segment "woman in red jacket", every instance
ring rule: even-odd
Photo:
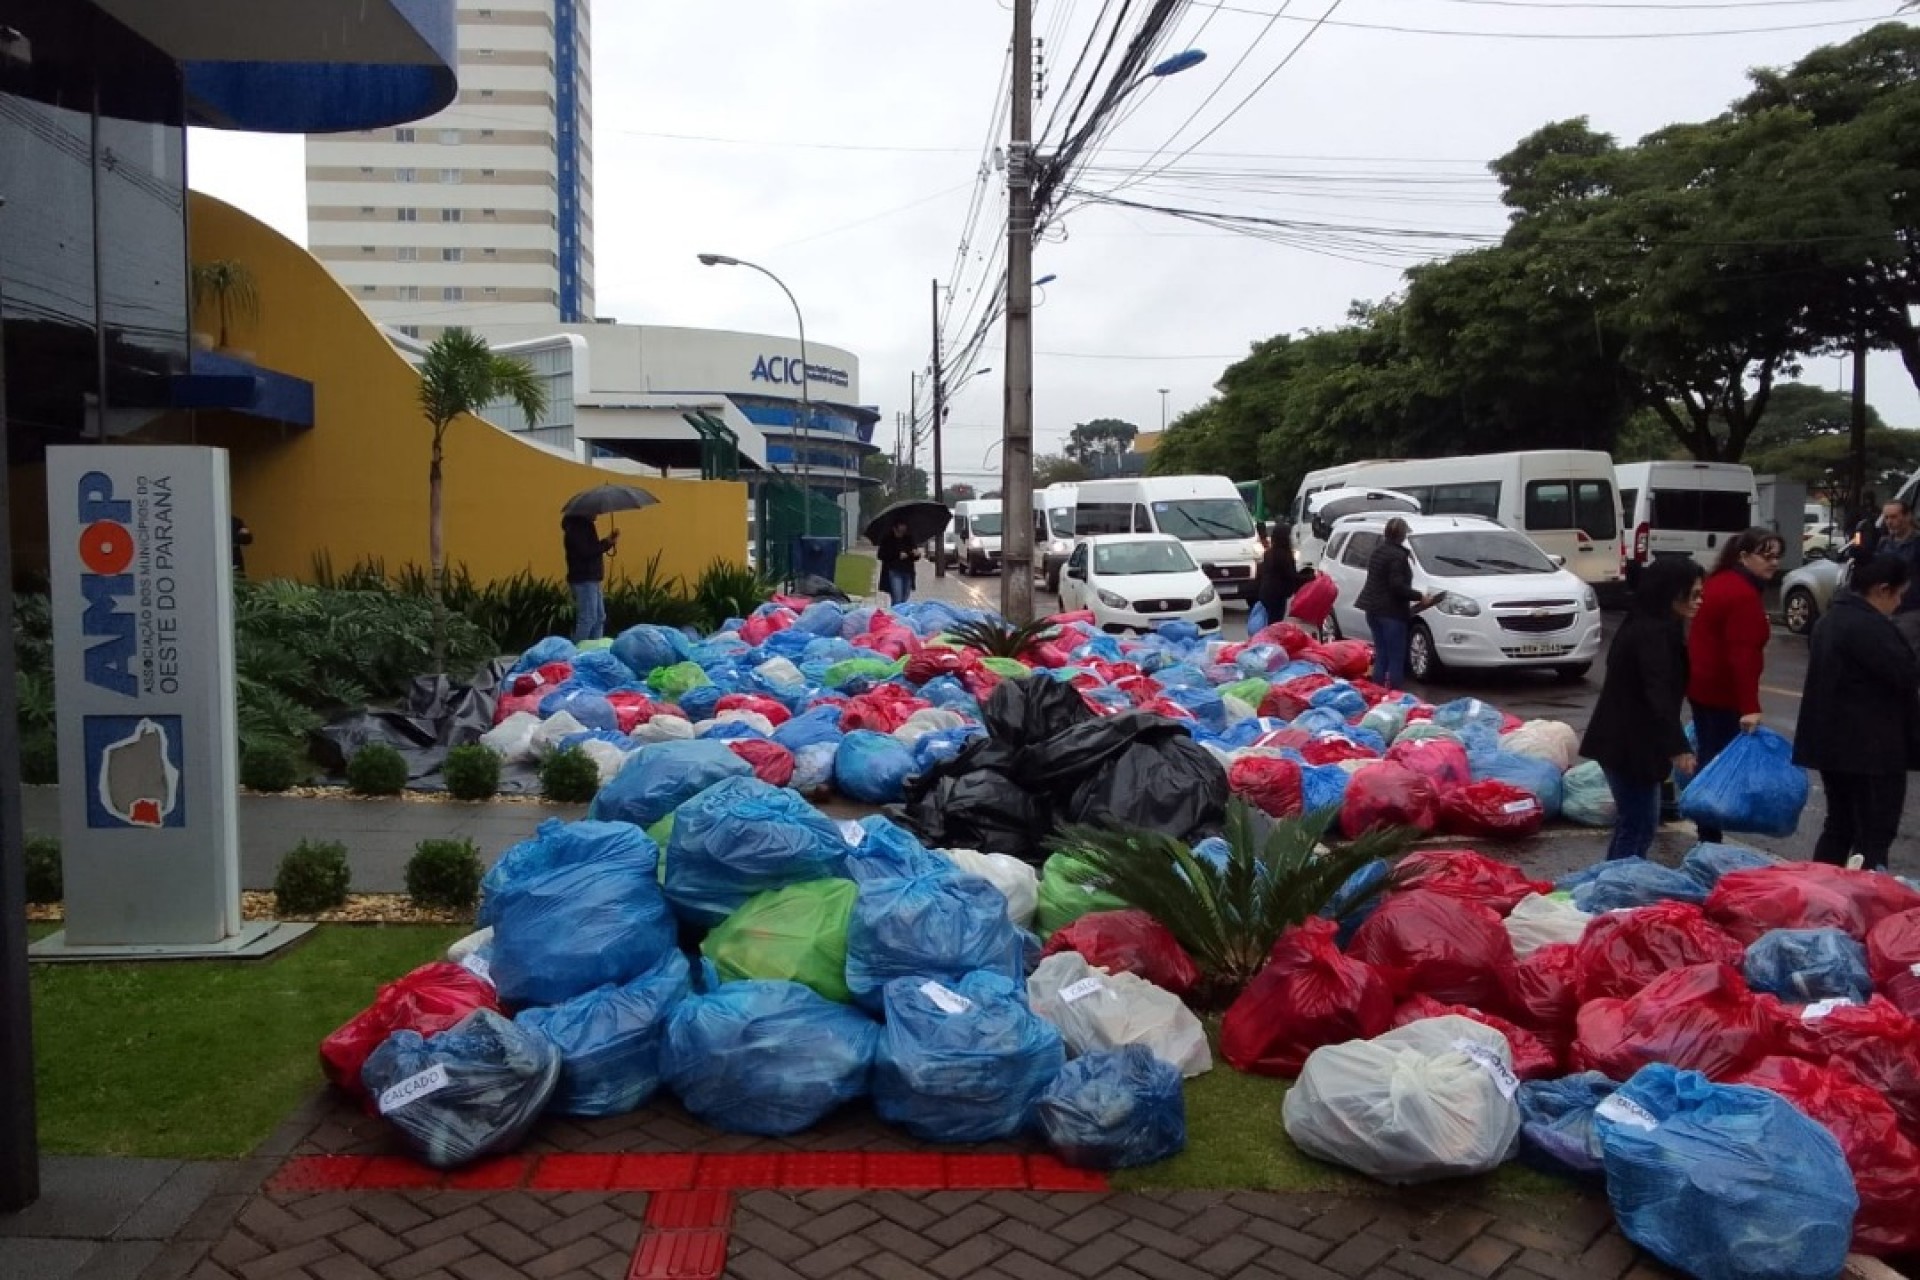
[[[1778,570],[1784,540],[1774,531],[1755,526],[1727,540],[1706,582],[1702,602],[1689,633],[1689,700],[1692,710],[1699,766],[1704,769],[1740,732],[1751,731],[1761,725],[1760,682],[1771,626],[1761,595]],[[1717,828],[1697,827],[1700,840],[1719,843],[1723,835]]]

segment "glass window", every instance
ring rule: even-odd
[[[411,142],[415,141],[416,135],[416,131],[412,128],[399,128],[394,131],[395,142]]]
[[[453,207],[453,209],[441,209],[441,221],[448,223],[456,223],[462,221],[462,210]]]
[[[1074,529],[1077,534],[1084,536],[1131,532],[1131,507],[1126,503],[1081,503],[1074,509]]]
[[[1368,531],[1356,531],[1351,533],[1340,557],[1341,563],[1362,569],[1366,567],[1373,551],[1380,541],[1380,534]]]
[[[1250,538],[1254,536],[1253,521],[1244,503],[1237,499],[1193,499],[1153,503],[1159,531],[1187,541],[1199,541]]]
[[[408,166],[395,169],[395,180],[402,183],[413,183],[416,179],[416,171]]]
[[[461,141],[461,131],[457,129],[443,129],[440,133],[440,142],[445,145],[458,145]],[[490,51],[483,51],[483,53],[490,53]]]
[[[1089,546],[1085,543],[1078,543],[1069,557],[1068,565],[1070,569],[1084,570],[1087,564],[1089,552]]]
[[[407,301],[417,301],[419,297],[418,286],[408,285],[398,287],[397,293],[400,300]]]
[[[459,248],[447,248],[442,250],[441,258],[443,262],[458,262],[463,261],[463,250]]]
[[[1635,518],[1638,494],[1636,489],[1621,489],[1620,494],[1620,505],[1624,517],[1630,524]]]
[[[1157,531],[1147,508],[1144,504],[1135,503],[1132,508],[1132,520],[1131,531],[1136,532],[1148,532]]]
[[[403,246],[396,249],[396,260],[404,262],[417,261],[418,255],[417,247],[411,246]]]
[[[413,222],[417,220],[417,210],[413,208],[400,208],[396,210],[397,220],[404,222]]]
[[[440,181],[444,184],[459,184],[462,180],[462,170],[455,168],[447,168],[440,171]]]
[[[442,295],[442,301],[460,301],[464,299],[464,289],[459,286],[448,286],[443,288]]]
[[[1060,539],[1073,538],[1076,530],[1076,508],[1063,506],[1048,508],[1045,512],[1045,517],[1053,538]]]
[[[1419,534],[1410,539],[1414,556],[1427,572],[1437,577],[1455,577],[1554,573],[1558,567],[1529,540],[1518,534],[1504,530],[1472,530]]]
[[[1497,481],[1484,482],[1439,484],[1432,486],[1422,505],[1426,514],[1470,514],[1498,519],[1501,484]],[[1403,488],[1399,491],[1413,494],[1412,490]]]
[[[1741,492],[1718,490],[1703,491],[1654,489],[1650,493],[1650,524],[1655,530],[1728,533],[1745,529],[1750,523],[1749,496]]]
[[[1193,571],[1195,565],[1183,546],[1175,542],[1152,541],[1102,544],[1095,547],[1093,558],[1094,568],[1097,574],[1117,576],[1171,574]]]
[[[1602,479],[1532,481],[1526,485],[1523,517],[1526,528],[1538,530],[1557,530],[1578,529],[1594,540],[1612,540],[1618,531],[1612,484]]]
[[[1000,513],[982,513],[972,517],[971,524],[974,535],[982,537],[999,537],[1002,530],[1002,517]]]

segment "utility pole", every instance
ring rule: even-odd
[[[1010,127],[1007,167],[1009,202],[1006,327],[1006,362],[1004,368],[1002,473],[1002,557],[1001,612],[1008,621],[1018,626],[1033,621],[1032,424],[1032,255],[1034,230],[1032,128],[1032,0],[1013,0]]]
[[[1170,389],[1166,388],[1161,388],[1157,390],[1161,400],[1161,432],[1165,432],[1168,425],[1168,400]]]
[[[1856,341],[1853,351],[1849,456],[1849,486],[1848,505],[1849,519],[1854,523],[1871,515],[1863,508],[1866,483],[1867,410],[1866,385],[1867,344],[1863,338]]]
[[[910,371],[910,395],[908,409],[906,415],[907,438],[906,443],[906,460],[907,476],[909,483],[913,472],[917,467],[918,425],[917,397],[918,393],[918,371]]]
[[[930,429],[932,442],[933,496],[934,501],[944,502],[943,445],[943,422],[945,410],[945,389],[940,336],[940,288],[938,280],[934,278],[931,289],[932,309],[932,400]],[[944,539],[934,555],[936,577],[946,577]]]

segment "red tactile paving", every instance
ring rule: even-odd
[[[461,1190],[503,1190],[519,1188],[524,1184],[533,1165],[532,1158],[521,1156],[507,1156],[484,1161],[447,1175],[444,1185],[450,1189]]]
[[[641,1238],[628,1273],[628,1280],[715,1280],[723,1274],[728,1249],[728,1232],[723,1231],[649,1232]]]
[[[442,1173],[405,1157],[378,1156],[366,1158],[359,1174],[352,1183],[353,1189],[376,1190],[392,1190],[441,1186],[445,1179]]]
[[[873,1152],[867,1154],[865,1187],[869,1189],[892,1190],[945,1190],[947,1173],[945,1158],[939,1154]]]
[[[1040,1191],[1079,1192],[1098,1192],[1108,1190],[1107,1178],[1100,1172],[1075,1168],[1065,1164],[1052,1155],[1034,1154],[1026,1157],[1028,1171],[1026,1184],[1029,1189]]]
[[[945,1157],[948,1190],[1000,1190],[1005,1189],[1020,1190],[1028,1188],[1029,1171],[1025,1159],[1019,1155],[970,1155],[950,1154]]]
[[[308,1156],[289,1159],[267,1182],[265,1189],[271,1195],[302,1195],[346,1190],[352,1187],[365,1168],[366,1158],[353,1156]]]
[[[675,1154],[661,1155],[622,1155],[611,1189],[625,1191],[674,1191],[693,1187],[700,1158],[697,1154]]]
[[[777,1154],[712,1154],[701,1156],[693,1185],[700,1188],[771,1188],[779,1183],[781,1156]]]
[[[539,1159],[529,1183],[530,1189],[550,1191],[601,1191],[611,1187],[623,1157],[617,1154],[572,1154],[546,1156]]]
[[[689,1190],[657,1193],[650,1197],[645,1217],[646,1227],[658,1231],[725,1231],[730,1225],[733,1206],[733,1194],[722,1190]]]
[[[815,1152],[811,1153],[789,1153],[782,1158],[777,1184],[780,1189],[802,1190],[828,1188],[864,1188],[867,1184],[867,1156],[861,1152]]]

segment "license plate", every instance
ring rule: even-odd
[[[1547,644],[1525,644],[1517,647],[1516,651],[1518,656],[1526,657],[1535,656],[1552,656],[1561,652],[1562,646]]]

